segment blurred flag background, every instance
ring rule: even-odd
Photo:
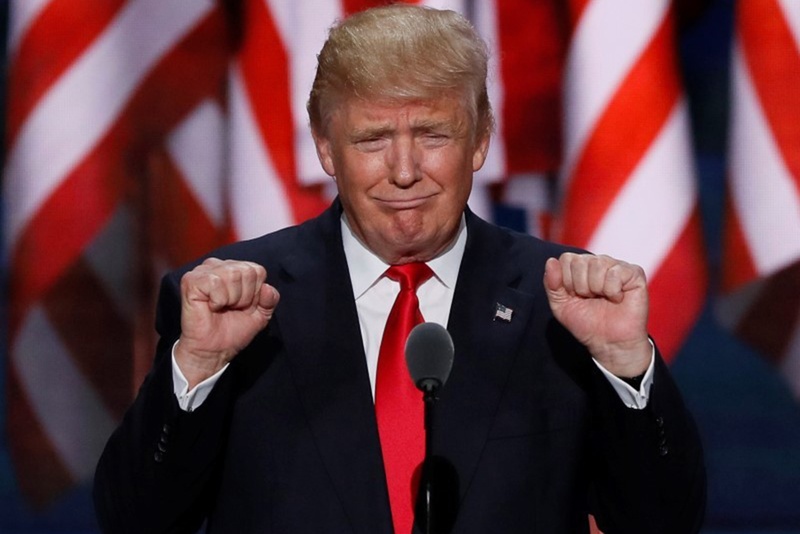
[[[330,202],[335,189],[318,166],[304,110],[318,51],[333,20],[384,1],[370,0],[14,0],[2,4],[5,56],[2,203],[3,342],[0,357],[0,533],[95,533],[88,491],[94,466],[105,441],[131,400],[152,359],[155,287],[163,272],[230,240],[253,237],[315,216]],[[460,11],[471,19],[493,51],[490,94],[498,123],[489,158],[469,202],[476,212],[503,225],[640,263],[647,271],[652,297],[650,327],[697,416],[705,442],[710,481],[707,532],[800,532],[800,265],[800,3],[795,0],[419,0],[420,4]]]
[[[732,109],[730,123],[729,185],[724,240],[723,298],[719,307],[721,320],[772,360],[788,380],[796,397],[800,400],[800,90],[800,4],[784,0],[780,2],[741,2],[737,10],[731,70]]]

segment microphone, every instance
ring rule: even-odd
[[[406,362],[411,376],[417,388],[427,394],[433,393],[446,383],[452,368],[454,356],[454,346],[451,336],[444,327],[436,323],[426,322],[415,326],[410,333],[405,346]]]

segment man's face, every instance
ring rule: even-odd
[[[473,173],[483,165],[489,143],[488,135],[476,138],[469,115],[460,100],[448,97],[428,101],[400,103],[370,102],[353,99],[346,100],[332,115],[325,132],[315,135],[319,158],[326,173],[335,178],[340,198],[352,231],[374,252],[389,264],[429,260],[444,250],[455,236],[471,190]]]

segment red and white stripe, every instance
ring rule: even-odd
[[[160,256],[165,265],[199,253],[228,235],[220,225],[221,210],[211,206],[220,176],[208,169],[181,152],[188,148],[213,158],[219,142],[213,138],[202,139],[182,127],[194,123],[219,125],[222,100],[218,94],[227,56],[225,26],[212,0],[187,2],[97,0],[92,2],[22,0],[12,4],[9,55],[8,155],[2,192],[8,208],[4,222],[11,277],[8,388],[8,431],[10,448],[21,488],[35,504],[44,504],[70,486],[90,480],[100,450],[131,399],[138,381],[133,354],[136,317],[143,303],[134,296],[143,285],[152,285],[150,255]],[[161,239],[170,229],[173,240]]]
[[[305,220],[321,212],[328,203],[331,195],[325,191],[326,184],[333,184],[320,168],[309,130],[305,106],[313,79],[315,58],[327,35],[327,29],[341,13],[336,2],[312,2],[308,0],[243,0],[242,42],[230,70],[231,157],[230,194],[234,231],[239,238],[249,238]]]
[[[502,84],[502,93],[493,102],[495,114],[499,117],[497,133],[504,141],[505,169],[500,175],[504,178],[501,203],[524,210],[527,232],[542,238],[549,238],[553,209],[553,177],[561,161],[561,85],[567,34],[564,13],[553,0],[505,0],[496,4],[496,38],[498,42],[495,58],[501,58],[499,75],[495,73],[494,84]]]
[[[723,292],[726,296],[718,308],[722,321],[755,347],[760,349],[784,371],[796,395],[800,398],[800,110],[798,96],[800,92],[800,4],[791,0],[750,0],[738,3],[732,64],[731,87],[732,101],[729,158],[729,197],[723,267]]]
[[[630,2],[623,0],[578,0],[571,2],[573,30],[565,71],[565,152],[561,180],[562,196],[556,236],[558,240],[642,265],[648,277],[651,296],[650,329],[667,359],[673,358],[699,314],[705,296],[706,279],[691,152],[687,109],[678,79],[675,50],[673,17],[669,0]],[[681,306],[675,306],[675,298],[680,298]]]

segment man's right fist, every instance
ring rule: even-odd
[[[181,336],[175,350],[175,358],[191,389],[199,383],[219,371],[250,343],[257,333],[267,326],[279,301],[279,295],[276,289],[266,283],[267,272],[263,266],[250,262],[210,258],[184,275],[181,281],[182,312],[181,317]]]

